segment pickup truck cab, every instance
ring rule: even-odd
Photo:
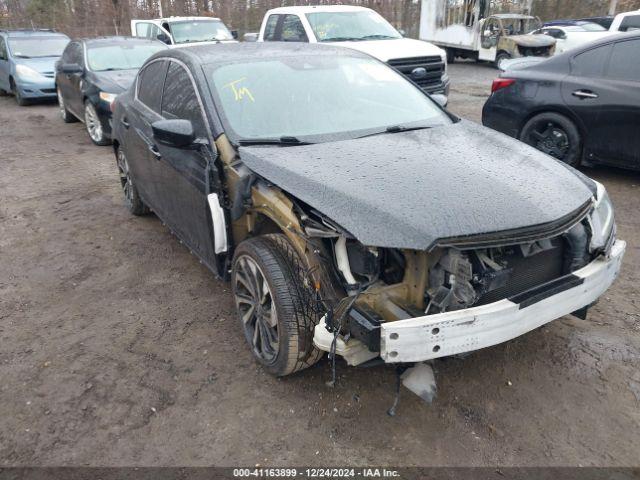
[[[616,15],[610,27],[610,31],[615,32],[628,32],[633,31],[640,30],[640,10],[635,10],[637,11],[633,11],[622,13]]]
[[[209,17],[170,17],[166,18],[143,20],[131,20],[131,26],[132,36],[146,38],[153,40],[159,40],[172,47],[180,47],[198,44],[236,43],[237,32],[229,30],[219,18]]]
[[[368,54],[388,64],[411,80],[427,93],[448,95],[449,83],[447,72],[445,51],[427,42],[406,38],[387,21],[375,11],[362,7],[338,5],[334,6],[305,6],[276,8],[268,11],[264,17],[258,38],[259,42],[279,41],[290,42],[322,43],[351,48]]]

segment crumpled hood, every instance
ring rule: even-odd
[[[540,34],[535,35],[529,34],[524,35],[513,35],[506,37],[509,39],[514,41],[517,45],[525,47],[547,47],[552,46],[556,44],[556,40],[552,37],[546,35]]]
[[[576,211],[592,197],[592,191],[572,169],[528,146],[504,135],[467,121],[462,121],[454,125],[410,132],[380,135],[359,139],[296,147],[239,147],[240,157],[251,170],[322,213],[347,230],[365,245],[422,250],[430,249],[439,239],[490,233],[545,224],[558,220]]]
[[[134,81],[137,75],[138,69],[131,69],[129,70],[121,70],[102,72],[95,72],[96,76],[98,77],[101,89],[110,93],[121,93],[130,87]]]
[[[369,41],[333,42],[327,43],[336,46],[350,48],[370,55],[384,62],[387,62],[392,59],[417,57],[432,56],[444,56],[445,52],[440,48],[428,42],[406,38]]]

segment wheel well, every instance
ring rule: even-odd
[[[278,233],[284,233],[277,223],[267,216],[263,214],[258,213],[256,217],[254,229],[251,236],[258,236],[267,234]]]

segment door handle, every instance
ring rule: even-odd
[[[599,98],[599,95],[591,91],[587,90],[577,90],[572,93],[573,96],[583,99],[594,99]]]
[[[126,129],[127,129],[131,126],[130,125],[127,120],[126,117],[125,117],[120,120],[121,125]]]
[[[149,145],[148,150],[153,154],[157,161],[161,159],[161,154],[158,149],[156,145]]]

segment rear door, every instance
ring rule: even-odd
[[[79,85],[82,75],[81,73],[71,74],[63,73],[60,69],[64,64],[77,64],[82,67],[84,65],[83,56],[83,48],[80,42],[76,41],[72,41],[67,46],[64,51],[59,64],[59,69],[56,76],[57,85],[63,97],[67,109],[68,109],[80,119],[84,118],[82,113],[83,111],[81,104],[79,107],[77,98],[79,95]]]
[[[612,44],[606,44],[578,53],[570,59],[570,73],[564,79],[562,83],[562,99],[567,106],[579,121],[579,129],[582,134],[584,154],[585,159],[594,159],[602,153],[603,144],[600,135],[595,133],[600,131],[599,118],[600,112],[604,104],[604,100],[601,96],[603,82],[602,78],[604,74],[606,65],[612,49]]]
[[[594,90],[599,96],[598,116],[593,129],[589,134],[594,136],[596,141],[589,153],[601,162],[631,168],[640,168],[640,38],[615,42],[605,67],[604,75]]]
[[[212,268],[216,266],[211,215],[209,205],[209,193],[216,193],[211,183],[215,159],[207,126],[207,122],[196,84],[186,66],[171,60],[164,88],[162,107],[162,117],[166,119],[180,119],[189,120],[193,126],[198,145],[190,148],[178,148],[157,144],[157,148],[161,156],[157,163],[167,216],[165,220],[179,234],[180,238]]]
[[[167,60],[156,60],[149,63],[139,72],[136,83],[135,98],[127,112],[120,119],[124,129],[127,148],[127,159],[137,187],[146,203],[163,218],[164,209],[162,204],[163,192],[159,185],[160,178],[158,171],[159,154],[154,145],[151,124],[156,121],[162,119],[160,114],[161,108],[162,91],[167,69]]]
[[[5,38],[0,35],[0,89],[6,92],[10,91],[9,79],[10,73],[10,68],[8,56],[8,50]]]

